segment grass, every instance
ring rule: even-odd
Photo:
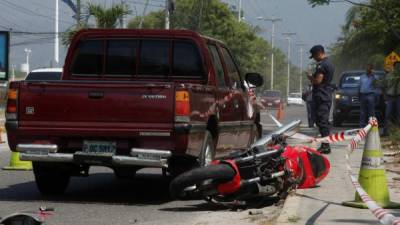
[[[392,145],[399,145],[400,143],[400,127],[396,125],[391,124],[388,128],[388,138]]]
[[[299,221],[300,219],[300,217],[295,215],[288,217],[288,222],[293,223],[295,223]]]

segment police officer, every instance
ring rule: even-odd
[[[314,73],[308,75],[308,78],[311,82],[313,86],[313,90],[312,92],[314,104],[315,120],[317,126],[318,126],[321,137],[325,137],[330,135],[330,129],[329,118],[330,110],[332,102],[332,96],[333,88],[331,84],[334,72],[334,67],[326,55],[323,46],[319,45],[314,45],[310,50],[311,55],[309,59],[313,58],[317,63],[316,68]],[[328,155],[331,151],[329,143],[322,143],[318,150],[320,152]]]

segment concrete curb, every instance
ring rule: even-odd
[[[300,204],[301,198],[299,195],[303,195],[305,191],[304,189],[297,189],[297,190],[289,194],[289,195],[286,199],[279,215],[277,219],[275,224],[278,225],[293,224],[297,224],[297,222],[300,218],[300,215],[298,215],[298,212]]]

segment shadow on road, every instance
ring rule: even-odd
[[[138,205],[156,205],[165,203],[171,201],[168,191],[170,179],[164,177],[160,174],[139,174],[133,179],[118,179],[111,173],[96,173],[85,178],[75,177],[72,178],[65,194],[52,197],[42,196],[39,192],[34,181],[19,183],[10,185],[4,188],[0,189],[0,201],[44,201],[69,203],[76,203],[76,202],[88,204],[95,203],[117,204]]]
[[[162,211],[181,212],[204,211],[217,211],[231,209],[231,210],[244,209],[257,209],[266,207],[274,205],[280,203],[280,198],[276,197],[257,197],[253,199],[248,201],[247,200],[247,204],[243,206],[225,206],[204,201],[204,203],[194,204],[191,203],[182,207],[172,207],[164,208],[158,209]]]

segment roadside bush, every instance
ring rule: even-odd
[[[388,137],[389,139],[392,143],[392,145],[400,145],[400,128],[399,126],[394,124],[390,124],[388,130]]]

